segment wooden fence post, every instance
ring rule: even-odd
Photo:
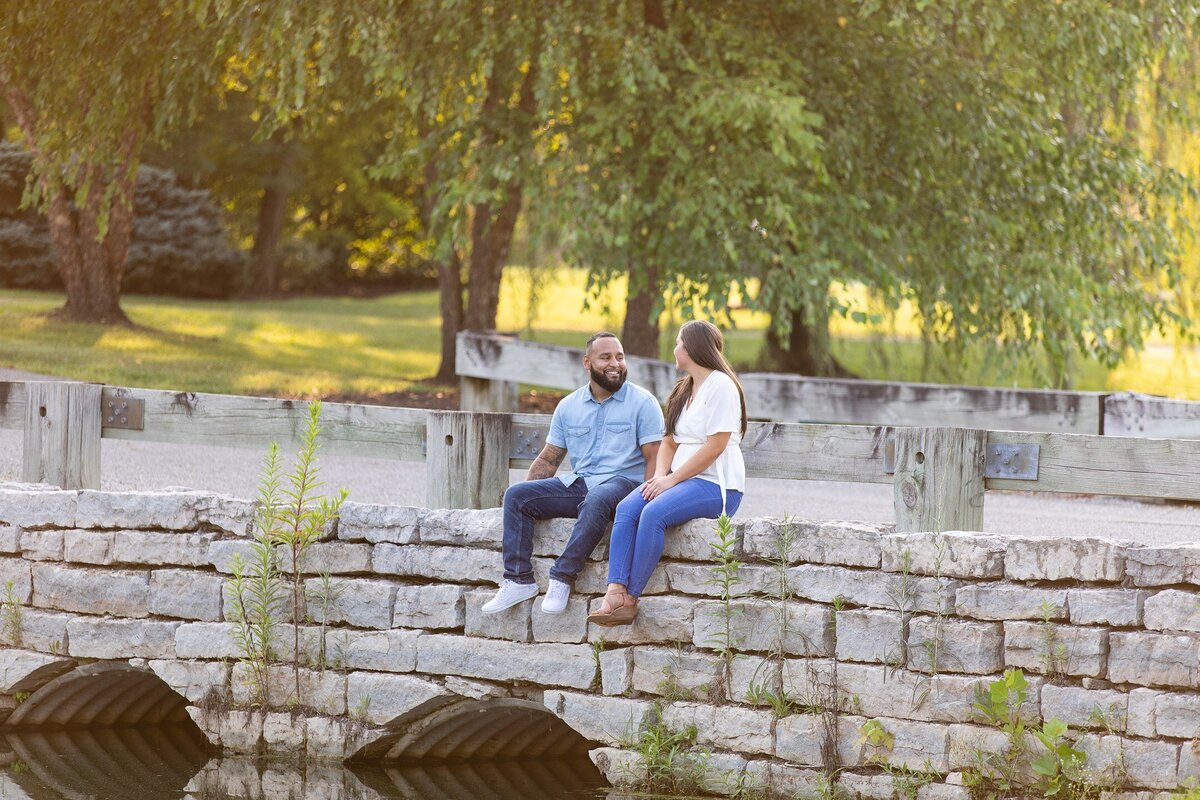
[[[512,413],[519,410],[519,384],[514,382],[498,381],[463,376],[459,378],[459,409],[465,412],[489,412]]]
[[[984,476],[987,431],[956,428],[896,428],[895,448],[894,501],[897,532],[983,531]]]
[[[426,506],[430,508],[488,508],[501,506],[504,491],[509,485],[509,456],[512,419],[511,414],[432,411],[427,414],[427,450],[426,459],[427,481]]]
[[[67,382],[26,382],[26,410],[24,430],[22,480],[29,483],[50,483],[65,489],[100,489],[101,415],[102,385]]]

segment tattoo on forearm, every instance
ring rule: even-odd
[[[545,445],[538,459],[544,459],[549,464],[555,467],[560,466],[564,459],[567,452],[564,448],[560,448],[550,445]]]
[[[536,480],[554,476],[566,455],[566,450],[546,444],[531,466],[527,476],[527,480]]]

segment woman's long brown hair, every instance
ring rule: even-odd
[[[679,335],[690,359],[699,366],[724,373],[732,379],[738,390],[741,403],[741,436],[745,435],[747,424],[746,402],[743,387],[723,353],[723,336],[716,326],[706,320],[693,320],[682,324]],[[678,420],[692,392],[693,381],[690,375],[685,375],[676,384],[667,400],[666,435],[673,435]]]

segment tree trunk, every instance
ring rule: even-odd
[[[439,383],[452,383],[456,381],[456,335],[463,327],[463,286],[461,274],[461,260],[456,252],[438,265],[438,274],[441,320],[441,362],[434,380]]]
[[[273,139],[276,157],[276,169],[265,185],[251,257],[253,277],[245,295],[273,295],[279,290],[278,260],[278,250],[287,216],[288,199],[294,178],[293,173],[296,156],[295,142],[283,140],[283,133],[277,133]]]
[[[832,356],[826,318],[814,323],[808,323],[804,310],[800,308],[776,313],[791,314],[791,328],[786,342],[779,337],[773,324],[768,330],[766,342],[766,360],[773,369],[781,372],[818,377],[857,377],[843,366]]]
[[[658,359],[658,342],[659,336],[658,315],[656,311],[658,296],[659,279],[657,266],[648,265],[641,276],[645,282],[636,281],[631,267],[629,274],[630,292],[627,297],[625,318],[621,340],[624,350],[628,354]]]

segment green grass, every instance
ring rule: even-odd
[[[63,303],[59,294],[0,290],[0,365],[46,374],[118,385],[223,393],[315,397],[337,394],[366,397],[426,388],[439,363],[439,322],[436,292],[424,291],[369,299],[333,298],[221,302],[128,296],[122,304],[138,328],[130,329],[63,323],[46,315]],[[902,309],[885,332],[839,320],[835,325],[834,353],[853,372],[874,379],[1014,386],[1040,386],[1035,366],[1026,360],[1007,370],[992,347],[973,347],[960,362],[935,349],[926,360],[912,321]],[[625,288],[619,283],[584,308],[584,275],[574,270],[509,268],[502,292],[499,329],[519,331],[528,340],[578,346],[586,335],[601,328],[620,332]],[[1200,363],[1193,354],[1160,342],[1111,373],[1092,363],[1079,363],[1073,370],[1073,389],[1134,390],[1183,397],[1200,397]],[[757,362],[767,321],[761,314],[735,309],[727,335],[730,358],[743,369]],[[660,355],[668,359],[679,320],[664,316]]]

